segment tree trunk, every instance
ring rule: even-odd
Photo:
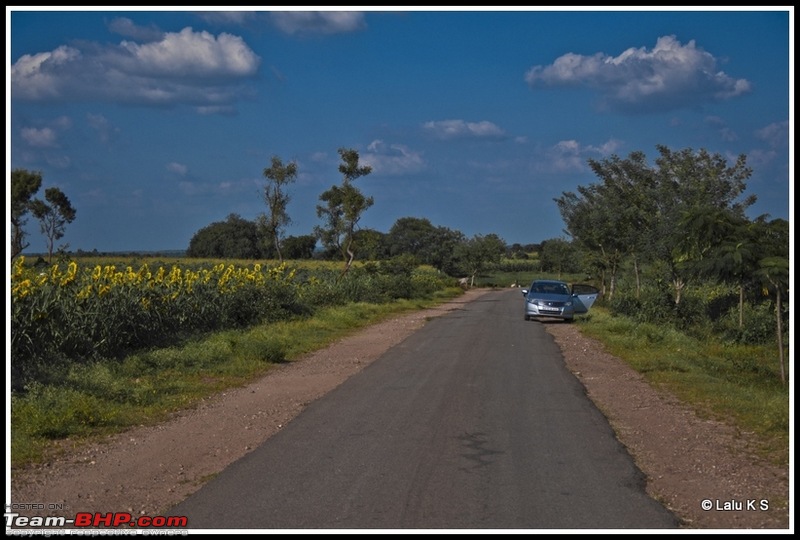
[[[739,286],[739,329],[741,330],[743,327],[743,315],[744,293],[744,287],[741,283]]]
[[[776,306],[777,338],[779,351],[780,367],[781,381],[784,386],[786,385],[785,363],[782,330],[781,301],[781,293],[780,288],[776,287]]]
[[[354,252],[350,248],[353,242],[348,242],[347,246],[344,251],[345,253],[345,265],[339,277],[340,280],[346,275],[350,268],[354,259]]]
[[[685,282],[679,278],[673,279],[673,284],[675,292],[675,298],[674,300],[675,306],[678,306],[680,303],[682,295],[682,292],[685,286]]]
[[[280,244],[279,239],[277,233],[274,236],[274,244],[278,257],[280,263],[283,263],[283,259],[282,254],[280,248]]]
[[[616,272],[613,272],[610,277],[609,284],[609,292],[608,301],[610,302],[613,298],[616,288]]]

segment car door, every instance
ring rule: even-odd
[[[600,290],[593,286],[586,284],[572,284],[572,294],[574,310],[576,314],[586,314],[598,297]]]

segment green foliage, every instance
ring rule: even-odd
[[[776,324],[775,307],[768,303],[745,303],[742,315],[747,323],[740,327],[738,323],[740,314],[738,306],[732,308],[714,322],[715,331],[725,340],[732,343],[745,344],[766,344],[774,342],[776,334]],[[784,319],[784,328],[788,327],[788,310],[782,314]]]
[[[315,227],[315,233],[325,247],[339,252],[344,260],[345,264],[342,275],[346,274],[351,267],[355,257],[354,236],[359,222],[364,212],[374,204],[374,198],[365,196],[353,183],[356,179],[371,173],[371,167],[359,165],[359,155],[356,150],[340,148],[339,152],[342,162],[339,166],[339,170],[343,177],[341,185],[335,185],[321,194],[319,198],[324,204],[317,206],[317,216],[323,219],[324,225]]]
[[[47,242],[49,259],[51,260],[55,249],[55,241],[64,237],[66,225],[73,222],[77,213],[67,196],[57,187],[46,188],[44,201],[32,197],[39,191],[42,184],[42,176],[40,172],[32,172],[25,169],[14,169],[11,174],[11,195],[10,199],[11,221],[11,259],[17,257],[30,244],[25,241],[26,234],[24,227],[27,221],[26,216],[31,213],[40,223],[41,231],[45,236]]]
[[[563,239],[553,239],[542,242],[541,249],[539,253],[539,263],[542,271],[553,273],[559,276],[563,274],[574,273],[580,272],[584,267],[584,258],[583,254],[576,244]]]
[[[503,240],[495,234],[490,234],[486,235],[476,235],[472,238],[457,245],[454,253],[455,265],[459,274],[469,276],[474,280],[482,271],[495,265],[500,263],[505,254],[505,244]]]
[[[316,245],[316,237],[313,235],[303,235],[301,236],[289,236],[284,239],[283,244],[283,249],[285,258],[290,260],[307,259],[313,258],[314,252]]]
[[[287,209],[288,204],[291,198],[285,190],[286,186],[296,180],[298,170],[295,161],[285,165],[278,156],[272,156],[271,161],[271,166],[264,169],[263,174],[267,181],[264,191],[264,199],[268,209],[268,213],[263,215],[260,220],[261,228],[264,232],[265,243],[274,248],[279,260],[283,262],[283,255],[281,246],[285,229],[291,222]]]
[[[721,279],[743,282],[753,273],[756,261],[768,254],[757,249],[758,245],[743,242],[746,228],[738,225],[745,220],[744,211],[756,201],[753,196],[742,197],[752,171],[746,164],[746,157],[741,155],[731,167],[722,155],[688,149],[675,152],[660,144],[654,166],[649,165],[641,151],[632,152],[626,160],[615,156],[601,161],[589,160],[589,164],[600,179],[598,183],[578,187],[577,193],[565,192],[556,202],[567,226],[567,232],[582,247],[590,252],[592,261],[608,283],[608,298],[613,300],[619,269],[626,258],[634,259],[638,263],[657,262],[667,266],[675,301],[679,304],[682,291],[700,272],[715,271]]]
[[[768,345],[775,343],[776,331],[775,305],[761,300],[744,303],[740,308],[737,288],[708,282],[699,282],[693,287],[688,289],[677,306],[666,285],[659,287],[648,286],[642,289],[638,297],[632,291],[623,290],[612,301],[604,303],[612,314],[622,316],[641,323],[668,325],[700,339],[713,337],[727,343]],[[784,328],[788,327],[788,310],[783,310]],[[739,320],[742,316],[744,322],[740,327]]]
[[[490,265],[489,271],[499,273],[513,274],[516,273],[533,273],[547,271],[542,267],[540,259],[532,257],[524,259],[504,259],[497,263]]]
[[[45,190],[45,202],[35,198],[30,204],[31,212],[40,223],[41,231],[45,236],[47,244],[49,258],[51,261],[55,246],[55,241],[64,237],[66,225],[75,220],[76,212],[67,196],[58,187],[50,187]]]
[[[186,255],[191,258],[249,259],[257,259],[262,257],[262,250],[260,246],[258,230],[255,222],[246,220],[236,214],[230,214],[225,221],[212,223],[198,231],[191,239]]]

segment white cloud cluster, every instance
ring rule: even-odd
[[[131,19],[124,17],[117,17],[108,22],[108,29],[112,32],[141,41],[155,41],[161,39],[164,34],[157,26],[153,24],[146,26],[137,25]]]
[[[216,24],[235,25],[240,26],[257,19],[257,12],[250,10],[252,11],[218,11],[198,12],[197,16],[203,20],[210,23]]]
[[[563,55],[547,66],[534,66],[525,73],[525,80],[531,87],[584,86],[598,90],[605,106],[625,111],[667,110],[700,103],[721,100],[745,94],[751,90],[751,85],[746,79],[735,79],[717,69],[717,60],[711,54],[696,47],[694,40],[683,46],[674,36],[663,36],[658,39],[654,48],[650,52],[645,48],[630,48],[615,58],[602,53],[586,56],[570,53]]]
[[[177,33],[166,33],[162,40],[141,45],[133,42],[123,41],[114,55],[118,61],[112,63],[117,66],[127,66],[130,73],[140,72],[145,75],[170,75],[174,77],[197,77],[201,78],[222,77],[237,77],[253,75],[258,68],[259,58],[244,42],[241,37],[226,33],[220,33],[217,37],[205,31],[196,32],[189,26]]]
[[[284,12],[270,12],[270,19],[280,31],[290,35],[301,35],[322,34],[326,35],[351,32],[359,30],[366,26],[363,12],[312,11],[286,11]]]
[[[260,59],[240,37],[225,33],[215,36],[207,32],[196,32],[188,27],[177,33],[165,33],[159,40],[141,44],[125,40],[117,46],[86,45],[81,49],[71,46],[61,46],[53,51],[21,56],[10,69],[12,99],[36,101],[68,101],[91,100],[145,104],[168,105],[180,103],[191,103],[197,106],[221,106],[235,101],[244,91],[241,81],[257,73]]]
[[[111,125],[111,124],[107,118],[101,114],[87,113],[86,117],[88,125],[95,131],[101,142],[106,143],[110,142],[119,133],[119,129]]]
[[[787,121],[772,123],[756,131],[756,136],[758,139],[766,141],[772,148],[783,148],[788,147],[789,135],[789,122]]]
[[[367,146],[367,152],[360,156],[362,164],[371,166],[374,173],[390,175],[406,174],[417,172],[425,168],[425,163],[420,153],[412,151],[406,146],[399,144],[387,144],[380,140],[375,140]]]
[[[605,158],[617,152],[622,146],[622,142],[615,139],[610,139],[598,146],[592,145],[583,145],[575,140],[562,140],[546,150],[543,156],[538,157],[539,167],[550,172],[582,172],[588,170],[587,160],[590,158],[599,159]]]
[[[166,170],[181,176],[185,176],[188,171],[188,166],[184,164],[176,162],[171,162],[166,165]]]
[[[495,124],[489,121],[469,122],[462,120],[454,119],[452,120],[430,121],[423,124],[423,128],[437,137],[443,139],[463,138],[467,137],[480,138],[505,138],[506,134],[502,129]]]
[[[43,148],[55,147],[57,144],[57,134],[52,128],[48,127],[41,128],[23,127],[20,132],[23,140],[32,147]]]

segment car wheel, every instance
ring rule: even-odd
[[[525,322],[526,321],[529,321],[530,320],[530,316],[526,314],[524,317]]]

